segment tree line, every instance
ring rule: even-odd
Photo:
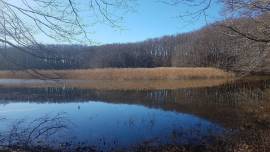
[[[161,37],[161,38],[150,39],[140,42],[135,43],[111,44],[96,46],[72,45],[38,45],[24,47],[28,52],[21,51],[20,48],[2,46],[0,49],[0,70],[13,70],[36,69],[76,69],[99,68],[133,68],[144,67],[144,68],[157,67],[216,67],[228,70],[239,71],[248,71],[259,72],[260,68],[265,64],[264,54],[267,54],[269,48],[268,43],[260,42],[255,41],[238,34],[224,26],[227,21],[213,23],[196,31],[187,33]],[[246,29],[252,27],[250,19],[244,18],[232,20],[240,29]],[[255,31],[256,26],[253,27]]]

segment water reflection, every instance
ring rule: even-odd
[[[210,136],[222,134],[227,129],[237,128],[241,125],[243,117],[247,117],[246,113],[249,107],[260,105],[264,105],[269,103],[270,80],[239,80],[231,83],[213,87],[195,88],[186,88],[171,90],[111,90],[113,91],[104,90],[84,89],[60,87],[56,88],[52,87],[38,88],[0,88],[0,100],[2,105],[0,107],[0,115],[4,116],[10,122],[20,119],[32,120],[45,114],[56,114],[60,112],[66,112],[68,117],[72,122],[68,135],[64,139],[70,142],[77,142],[92,146],[104,150],[108,150],[112,148],[127,148],[138,144],[147,143],[156,145],[165,144],[197,144],[204,140],[211,141]],[[2,126],[1,124],[1,129],[9,129]]]
[[[100,149],[123,148],[127,148],[133,145],[142,144],[142,142],[148,142],[152,144],[166,144],[170,143],[185,144],[198,144],[202,139],[212,135],[216,135],[223,132],[223,128],[206,120],[204,120],[192,115],[166,111],[159,109],[151,109],[143,106],[122,104],[112,104],[100,102],[94,102],[90,101],[83,103],[49,104],[23,103],[13,103],[0,107],[0,111],[7,117],[9,121],[20,120],[31,120],[36,117],[40,117],[45,113],[50,113],[51,115],[55,115],[60,111],[65,112],[68,118],[72,121],[72,125],[69,125],[70,129],[64,141],[60,140],[59,142],[85,143],[87,145],[92,145]],[[21,111],[17,109],[26,109]],[[80,105],[80,109],[76,108]],[[9,111],[5,111],[5,109],[9,109]]]

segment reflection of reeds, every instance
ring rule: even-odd
[[[5,83],[1,84],[0,82],[0,87],[9,88],[15,87],[18,88],[45,88],[49,87],[62,88],[76,88],[85,89],[108,90],[150,90],[171,89],[190,88],[211,87],[221,85],[226,83],[230,81],[229,79],[197,79],[195,80],[140,80],[136,81],[126,80],[117,81],[111,80],[98,80],[90,81],[92,80],[74,81],[71,80],[67,81],[46,81],[42,80],[36,81],[28,81],[24,80],[22,81],[18,81],[15,83]]]
[[[68,79],[91,80],[171,80],[194,79],[204,79],[223,78],[233,77],[233,73],[226,72],[222,70],[213,68],[123,68],[119,69],[115,68],[109,68],[107,69],[100,69],[78,70],[35,70],[35,73],[28,71],[0,71],[0,78],[5,78],[28,79],[33,79],[40,78],[41,75],[48,78]],[[34,74],[39,72],[39,75]]]

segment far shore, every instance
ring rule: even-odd
[[[63,88],[61,87],[68,88],[92,89],[103,90],[146,90],[169,89],[210,87],[223,84],[233,80],[235,74],[218,69],[212,68],[129,68],[124,68],[122,69],[98,69],[76,70],[38,70],[16,71],[0,71],[0,88],[45,88],[50,87]]]
[[[163,67],[159,68],[116,68],[94,69],[72,70],[36,70],[14,71],[0,71],[0,79],[51,79],[86,80],[184,80],[189,79],[187,80],[196,79],[219,79],[230,78],[234,77],[234,73],[223,71],[224,70],[208,67],[198,67],[190,68],[178,67],[180,68],[174,67]]]

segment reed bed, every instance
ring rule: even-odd
[[[96,69],[74,70],[38,70],[16,71],[0,71],[0,79],[64,79],[87,80],[181,80],[190,79],[188,80],[195,79],[213,79],[226,78],[230,78],[234,77],[234,73],[227,72],[220,69],[212,68],[204,67],[206,68],[169,68],[114,68]]]

